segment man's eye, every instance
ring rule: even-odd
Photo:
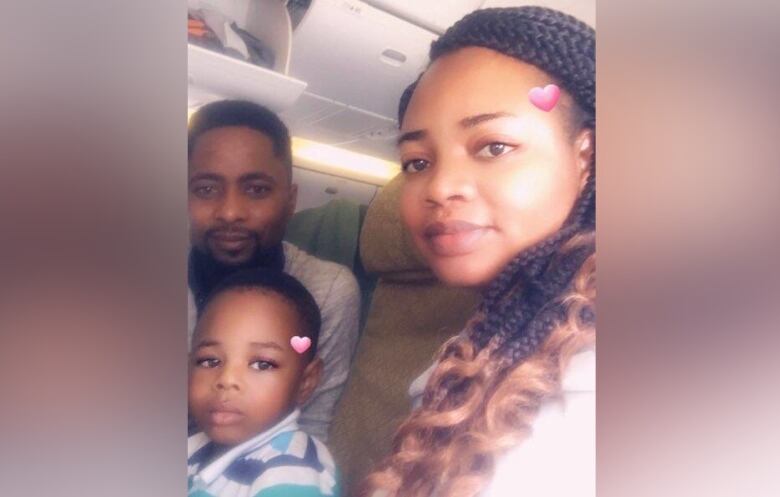
[[[481,148],[476,154],[477,157],[489,158],[493,158],[501,156],[512,151],[518,147],[508,144],[499,142],[495,142],[487,145]]]
[[[263,196],[268,194],[271,190],[271,188],[265,185],[248,185],[245,190],[248,195],[255,196]]]
[[[197,367],[209,368],[213,368],[219,366],[219,359],[213,358],[202,358],[200,359],[196,359],[195,363]]]
[[[251,368],[263,371],[272,369],[277,366],[271,362],[262,360],[258,360],[250,363]]]
[[[420,172],[424,170],[429,166],[429,162],[425,160],[421,159],[414,159],[404,162],[402,165],[402,171],[406,173],[415,173]]]
[[[210,185],[200,185],[202,186],[197,186],[192,190],[197,196],[205,198],[212,197],[218,192],[217,187]]]

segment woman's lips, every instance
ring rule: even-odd
[[[424,229],[423,236],[431,250],[437,255],[443,257],[450,257],[468,254],[474,251],[482,237],[488,231],[487,227],[459,220],[444,222],[438,222],[430,224]]]

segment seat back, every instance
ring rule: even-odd
[[[389,452],[393,435],[399,424],[409,413],[411,407],[407,392],[410,383],[430,366],[434,354],[447,339],[459,332],[478,304],[478,294],[470,290],[448,288],[439,283],[415,251],[401,223],[398,204],[403,177],[399,175],[383,188],[368,208],[360,235],[360,259],[367,272],[376,276],[377,280],[347,386],[337,408],[330,433],[329,444],[341,472],[346,495],[353,495],[357,486]]]

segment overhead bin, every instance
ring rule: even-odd
[[[191,108],[219,99],[246,99],[265,106],[279,113],[292,106],[306,88],[306,83],[277,72],[190,44],[188,48],[188,81],[189,85],[188,102]]]
[[[228,98],[249,100],[265,106],[279,113],[292,106],[301,95],[307,86],[304,81],[288,76],[292,37],[292,27],[288,11],[282,0],[188,0],[189,9],[207,9],[220,12],[225,18],[227,23],[234,21],[237,26],[263,42],[274,53],[274,62],[272,67],[267,68],[192,44],[188,44],[188,102],[190,107],[195,107],[214,100]]]
[[[307,92],[371,113],[395,120],[398,99],[406,86],[414,81],[427,64],[429,46],[437,34],[359,0],[312,0],[307,12],[293,33],[293,47],[288,74],[309,83]]]

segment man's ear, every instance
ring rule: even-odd
[[[581,188],[584,188],[590,173],[590,167],[594,159],[595,151],[595,138],[593,130],[586,128],[579,132],[575,140],[574,146],[576,166],[581,176]]]
[[[299,385],[297,397],[297,404],[300,406],[304,404],[310,397],[319,383],[322,375],[323,368],[323,364],[320,358],[318,357],[314,359],[305,367],[301,381]]]

